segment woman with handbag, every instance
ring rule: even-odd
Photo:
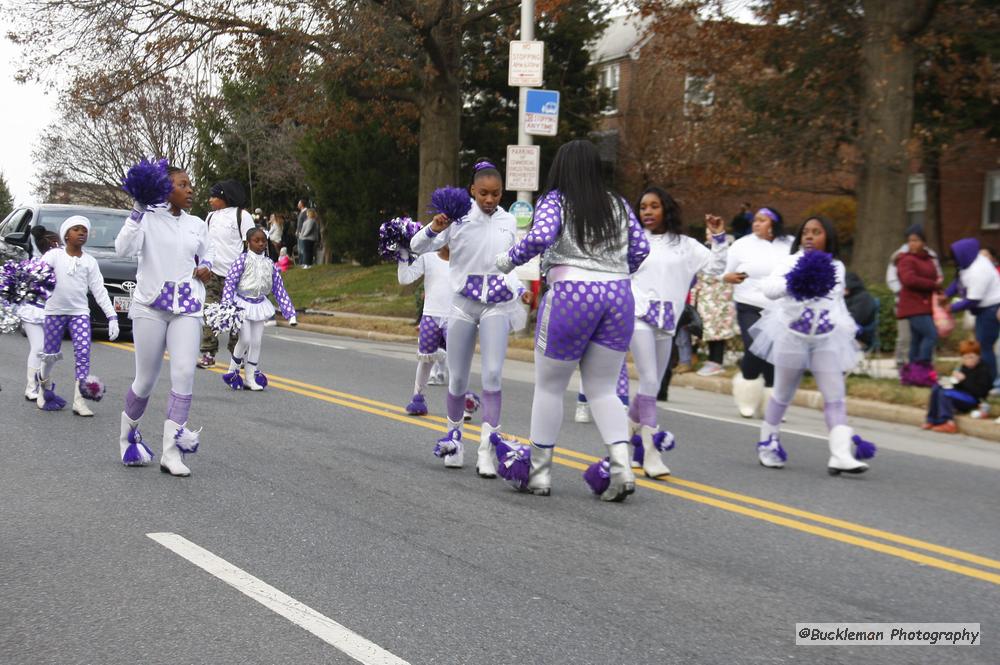
[[[908,320],[910,332],[910,343],[908,361],[900,371],[901,382],[905,385],[932,386],[936,378],[933,368],[932,359],[938,335],[933,316],[933,302],[942,284],[942,278],[939,266],[926,248],[926,239],[921,225],[913,225],[907,229],[907,251],[899,255],[896,261],[898,277],[901,286],[896,309],[896,318]]]

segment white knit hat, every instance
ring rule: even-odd
[[[59,237],[61,242],[64,243],[68,231],[75,226],[85,226],[89,233],[91,226],[90,220],[86,217],[79,215],[74,215],[69,217],[61,224]]]

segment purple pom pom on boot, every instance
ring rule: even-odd
[[[424,396],[418,393],[414,394],[410,402],[406,407],[407,414],[417,416],[427,415],[428,410]]]

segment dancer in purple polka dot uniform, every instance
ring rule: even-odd
[[[811,372],[824,399],[824,413],[829,431],[830,456],[827,470],[832,474],[865,472],[869,467],[863,460],[875,455],[875,446],[858,438],[847,424],[844,373],[852,368],[856,360],[854,341],[856,326],[844,302],[845,267],[836,257],[838,253],[837,235],[831,222],[815,216],[802,225],[788,255],[776,267],[762,285],[762,291],[772,301],[751,331],[754,341],[750,351],[773,364],[775,369],[774,390],[767,402],[757,450],[760,464],[769,468],[783,468],[788,457],[780,442],[780,423],[806,370]],[[808,285],[818,281],[805,271],[801,259],[813,252],[825,252],[833,257],[829,280],[824,285],[823,294],[817,296],[820,287],[812,287],[808,293],[801,293],[795,278],[806,275]],[[852,453],[852,443],[858,450]]]
[[[39,395],[38,371],[41,365],[41,357],[44,347],[44,326],[45,314],[44,309],[45,301],[37,302],[23,302],[19,306],[17,312],[21,322],[21,327],[29,343],[29,348],[26,373],[27,381],[24,394],[27,401],[37,402]],[[51,249],[44,227],[35,225],[31,230],[31,258],[39,258]]]
[[[535,349],[535,386],[530,427],[531,449],[517,451],[515,456],[527,456],[530,470],[517,484],[518,489],[541,495],[550,494],[552,456],[562,423],[563,397],[574,370],[579,366],[593,418],[608,450],[610,483],[600,498],[607,501],[622,501],[635,490],[635,479],[629,465],[627,417],[616,394],[616,382],[634,329],[634,302],[628,274],[636,271],[649,252],[649,243],[629,205],[622,198],[608,190],[601,177],[601,163],[596,147],[588,141],[578,140],[562,145],[552,163],[545,192],[536,208],[532,228],[521,242],[497,257],[497,266],[506,273],[542,252],[541,271],[550,286],[539,308]],[[510,458],[499,461],[509,465]]]
[[[630,347],[639,378],[638,391],[629,408],[631,442],[636,448],[632,466],[640,466],[647,477],[662,478],[671,474],[660,454],[673,448],[673,434],[659,428],[656,395],[670,361],[673,339],[686,297],[699,272],[721,275],[725,267],[727,247],[723,219],[706,214],[706,224],[712,235],[712,250],[682,232],[681,208],[668,193],[659,187],[649,187],[641,195],[637,203],[640,220],[650,245],[650,254],[631,279],[631,288],[635,302],[635,330]]]
[[[142,466],[153,460],[152,452],[142,440],[139,425],[160,372],[165,351],[169,353],[171,385],[162,435],[161,471],[176,476],[190,476],[183,454],[195,452],[199,446],[198,433],[187,428],[192,398],[195,368],[199,350],[206,282],[211,276],[212,255],[205,222],[185,212],[193,204],[193,188],[186,172],[176,167],[168,167],[172,188],[165,203],[150,205],[137,201],[132,215],[116,238],[116,252],[121,257],[138,257],[137,284],[129,314],[133,322],[136,375],[126,395],[119,440],[121,460],[126,466]]]
[[[56,285],[45,304],[45,316],[43,325],[44,341],[38,377],[39,389],[36,403],[39,408],[47,411],[60,410],[65,406],[65,400],[55,394],[55,385],[52,381],[51,372],[56,361],[62,357],[60,350],[63,336],[68,329],[73,344],[75,363],[73,413],[87,417],[94,415],[85,403],[84,398],[99,400],[103,395],[104,389],[99,380],[90,375],[91,323],[87,295],[89,290],[108,319],[110,339],[115,340],[120,332],[117,315],[109,297],[97,260],[83,250],[90,230],[90,221],[86,217],[75,215],[67,218],[60,226],[60,237],[65,244],[64,248],[51,249],[42,256],[42,260],[52,266],[56,276]]]
[[[515,241],[516,219],[499,205],[503,189],[501,174],[490,160],[480,159],[475,162],[470,190],[474,203],[467,216],[456,221],[440,213],[410,240],[411,250],[421,255],[449,245],[450,285],[453,294],[447,329],[449,384],[447,402],[448,434],[437,442],[435,454],[443,458],[445,467],[460,468],[463,464],[462,432],[471,365],[478,333],[482,363],[482,430],[477,459],[477,473],[484,478],[496,478],[496,460],[490,436],[500,428],[502,370],[510,331],[523,328],[527,316],[517,299],[525,290],[516,277],[499,273],[495,264],[496,255],[510,248]]]
[[[275,315],[275,308],[267,296],[273,294],[283,315],[292,327],[298,325],[295,309],[284,285],[280,272],[266,253],[268,239],[263,230],[255,227],[246,232],[247,249],[236,258],[226,278],[221,299],[223,305],[235,305],[244,310],[244,320],[228,371],[223,378],[233,388],[244,387],[252,391],[261,391],[267,384],[267,378],[259,369],[259,363],[265,323]],[[239,372],[245,365],[245,378],[239,379]]]
[[[447,318],[450,313],[453,296],[450,283],[449,250],[447,246],[436,251],[419,255],[411,264],[408,250],[400,250],[400,260],[398,264],[398,280],[401,285],[411,284],[423,275],[424,281],[424,303],[419,325],[417,364],[413,395],[405,410],[411,415],[424,415],[428,413],[424,392],[436,360],[446,357]]]

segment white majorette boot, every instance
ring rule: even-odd
[[[243,365],[243,360],[232,356],[229,367],[227,372],[222,375],[222,380],[234,390],[242,390],[246,384],[241,376],[241,369]]]
[[[757,445],[757,451],[760,464],[765,467],[778,469],[783,468],[787,459],[787,455],[780,443],[780,428],[762,421],[760,433],[760,440]]]
[[[540,496],[550,496],[551,490],[551,474],[554,446],[542,446],[532,443],[527,491]]]
[[[852,453],[851,448],[853,441],[853,429],[846,425],[838,425],[831,429],[829,436],[830,457],[828,463],[828,473],[833,476],[842,473],[860,474],[870,469],[867,463],[858,460]]]
[[[592,417],[589,403],[578,399],[575,410],[574,419],[575,423],[588,423],[592,422]]]
[[[443,458],[445,468],[461,468],[463,465],[463,451],[462,432],[464,424],[464,420],[456,422],[448,419],[448,433],[437,442],[434,451],[435,456]]]
[[[642,424],[628,419],[629,429],[629,440],[628,444],[630,457],[630,467],[636,469],[642,468],[645,457],[645,449],[642,442],[641,434]]]
[[[495,448],[491,440],[492,434],[499,433],[500,427],[494,427],[484,422],[481,427],[481,436],[477,456],[476,470],[478,475],[483,478],[491,479],[497,477],[497,461]]]
[[[169,419],[164,422],[163,435],[163,451],[161,455],[160,468],[161,472],[180,477],[190,476],[190,469],[184,464],[183,455],[187,453],[196,453],[199,446],[199,431],[192,431]]]
[[[39,395],[39,385],[36,374],[36,369],[27,369],[27,381],[24,394],[26,400],[32,401],[36,401]]]
[[[79,381],[74,383],[74,395],[72,408],[73,414],[84,417],[93,417],[94,415],[93,411],[88,407],[80,390]]]
[[[626,441],[622,441],[607,445],[609,461],[610,482],[608,488],[600,497],[602,501],[615,502],[622,502],[635,491],[635,477],[630,467],[628,446]]]
[[[662,462],[662,453],[673,448],[674,444],[674,439],[671,433],[664,431],[657,431],[655,427],[642,426],[640,432],[644,454],[642,466],[643,471],[647,477],[657,479],[664,478],[670,475],[670,469]]]
[[[130,419],[123,411],[121,415],[120,446],[120,459],[125,466],[144,466],[153,460],[154,454],[142,440],[142,436],[138,428],[139,421]]]
[[[752,380],[745,379],[739,371],[732,379],[733,394],[734,400],[741,416],[745,418],[753,418],[759,416],[758,410],[761,404],[765,384],[763,376]]]

